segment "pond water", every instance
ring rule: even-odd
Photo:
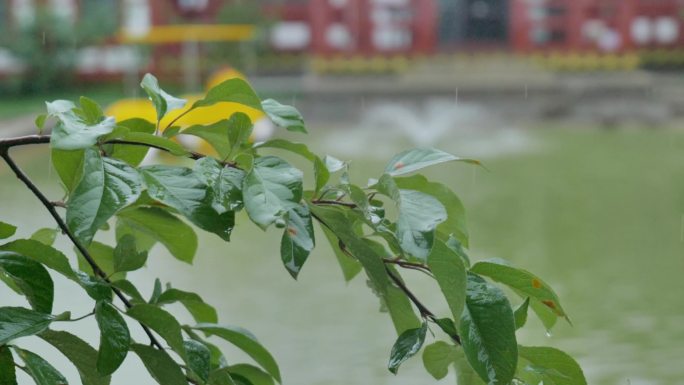
[[[465,156],[480,156],[489,170],[454,164],[428,170],[430,178],[448,183],[460,194],[468,210],[473,257],[478,258],[500,257],[534,272],[555,287],[575,326],[559,323],[549,337],[534,316],[518,338],[523,345],[552,345],[579,358],[591,385],[669,385],[684,382],[684,299],[684,137],[684,133],[667,130],[610,132],[555,129],[517,132],[491,131],[476,137],[445,136],[438,147]],[[146,268],[129,276],[148,294],[156,276],[180,289],[195,291],[217,307],[222,323],[247,326],[270,349],[281,365],[285,385],[371,384],[413,385],[434,383],[417,357],[403,365],[397,377],[390,374],[385,367],[395,335],[387,314],[378,313],[378,302],[360,277],[346,285],[323,236],[296,283],[283,268],[278,253],[280,235],[274,230],[264,234],[242,216],[229,245],[212,236],[203,236],[196,262],[192,267],[172,259],[162,248],[156,248]],[[362,184],[368,177],[378,177],[385,159],[408,143],[373,137],[359,138],[356,132],[330,130],[313,135],[313,149],[354,160],[353,178]],[[29,236],[28,228],[52,226],[49,218],[31,195],[24,191],[5,166],[0,166],[0,219],[23,227],[19,234]],[[57,199],[61,196],[43,149],[38,147],[15,150],[16,159]],[[75,316],[89,312],[91,304],[72,283],[56,280],[59,293],[55,311],[72,310]],[[138,359],[130,354],[123,370],[114,376],[112,384],[153,384]],[[76,372],[55,351],[33,338],[24,338],[16,343],[55,358],[58,367],[78,384]],[[407,281],[429,305],[446,315],[446,306],[430,294],[434,288],[419,276],[407,274]],[[76,332],[96,346],[98,340],[93,319],[74,324],[57,325]],[[24,305],[23,300],[0,286],[2,305]],[[230,362],[245,358],[229,350]],[[139,330],[132,325],[133,334],[145,341]],[[453,373],[441,383],[455,383]],[[70,248],[63,240],[57,245],[69,252]],[[22,376],[22,384],[31,382]]]

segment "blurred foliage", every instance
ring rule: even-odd
[[[35,17],[27,24],[1,27],[0,45],[7,49],[25,65],[24,70],[19,74],[11,76],[0,84],[0,94],[38,94],[46,92],[64,90],[73,83],[78,48],[103,41],[116,29],[116,21],[112,17],[111,7],[86,7],[82,10],[87,17],[82,17],[75,23],[56,15],[47,5],[38,5],[36,9]]]

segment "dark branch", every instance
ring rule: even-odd
[[[322,200],[318,199],[320,200],[313,200],[311,203],[319,205],[333,205],[342,206],[350,208],[356,208],[357,206],[356,204],[330,200]]]
[[[49,135],[29,135],[20,137],[4,139],[0,139],[0,149],[8,149],[14,147],[35,144],[45,144],[50,142],[51,136]],[[113,139],[102,143],[103,144],[114,144],[125,145],[142,146],[159,150],[166,152],[170,152],[169,150],[163,147],[151,144],[137,142],[118,139]],[[207,155],[192,151],[188,151],[187,157],[196,160],[207,157]],[[239,168],[234,162],[224,162],[218,161],[225,166],[228,166],[234,168]]]
[[[131,308],[132,304],[120,290],[112,285],[106,274],[98,264],[94,260],[86,248],[80,242],[69,229],[65,222],[57,212],[54,206],[22,170],[16,164],[9,154],[9,148],[13,146],[5,144],[9,141],[4,140],[0,140],[0,155],[12,170],[18,179],[22,181],[26,186],[41,202],[53,218],[62,231],[67,236],[82,255],[92,269],[95,274],[101,277],[104,281],[108,283],[112,290],[127,308]],[[141,323],[140,324],[150,339],[152,345],[159,349],[163,349],[162,345],[156,340],[156,338],[146,326]],[[41,140],[45,136],[34,136],[33,140],[37,138]],[[32,144],[36,142],[31,142],[22,144]],[[22,138],[21,138],[17,138],[20,143]]]

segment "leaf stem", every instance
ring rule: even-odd
[[[120,290],[112,285],[106,274],[91,256],[89,252],[72,233],[53,205],[41,191],[19,167],[9,155],[9,149],[12,145],[7,145],[8,140],[0,140],[0,155],[12,170],[18,179],[23,182],[26,186],[38,199],[48,211],[64,234],[66,234],[69,239],[83,256],[92,269],[95,274],[101,277],[104,281],[108,283],[114,293],[124,304],[128,308],[132,307],[132,304]],[[140,323],[143,329],[150,339],[151,343],[161,350],[161,345],[148,327]],[[24,141],[20,138],[19,142]],[[27,145],[32,143],[23,143]]]

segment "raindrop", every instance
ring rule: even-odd
[[[45,31],[43,31],[42,36],[42,43],[45,47],[46,43],[46,35]]]
[[[525,98],[527,101],[529,94],[529,87],[526,83],[525,88]]]
[[[458,89],[456,86],[455,91],[455,103],[457,106],[459,102],[459,98]]]
[[[547,330],[545,333],[545,334],[547,338],[551,338],[552,337],[552,333],[551,332]]]
[[[683,213],[681,218],[680,235],[680,241],[683,242],[684,242],[684,215]]]

